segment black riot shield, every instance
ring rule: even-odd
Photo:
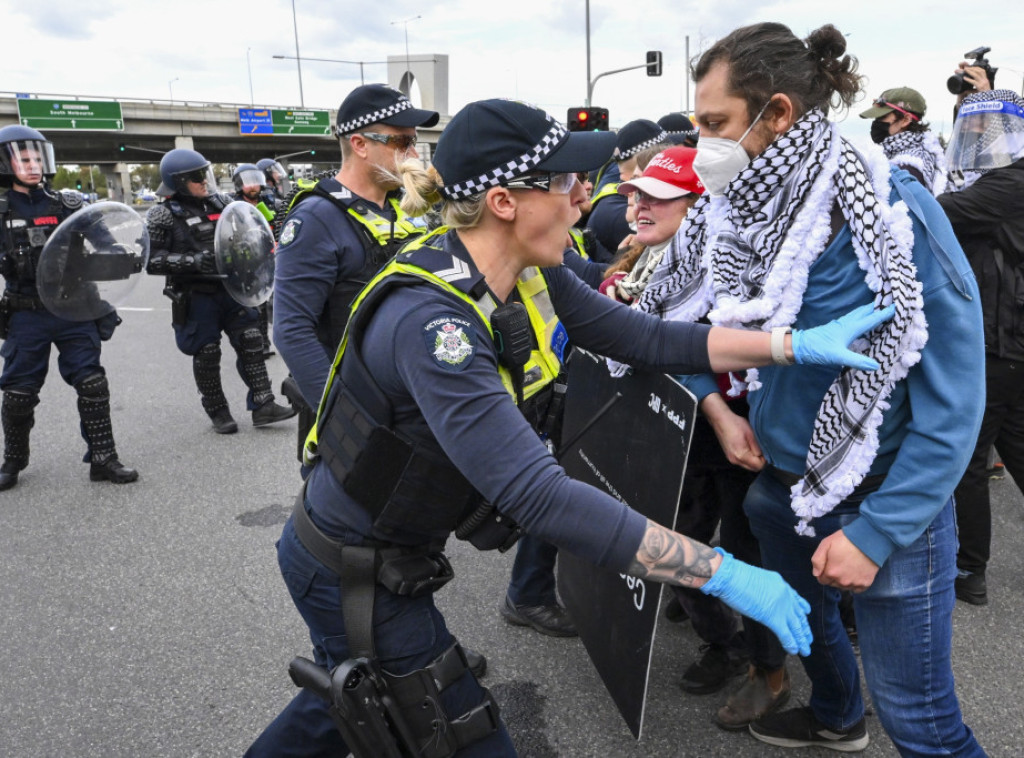
[[[242,305],[253,307],[260,305],[268,300],[273,291],[274,273],[274,241],[273,234],[267,221],[256,207],[244,201],[232,201],[222,212],[216,227],[214,241],[214,251],[218,273],[224,277],[223,284],[233,299]]]
[[[59,225],[50,236],[41,252],[36,274],[37,290],[46,308],[57,316],[76,321],[89,321],[103,317],[125,302],[137,283],[149,259],[149,237],[144,221],[136,211],[124,204],[108,201],[85,207],[72,214]]]
[[[559,460],[569,475],[603,490],[653,521],[671,527],[675,521],[696,411],[696,398],[668,375],[638,372],[617,380],[610,376],[603,359],[576,349],[570,364],[563,439],[569,440]],[[597,567],[562,551],[558,561],[558,588],[583,643],[607,689],[635,738],[641,735],[650,662],[663,585]]]

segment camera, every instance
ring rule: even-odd
[[[997,69],[991,66],[988,60],[984,57],[986,53],[990,52],[991,48],[982,46],[963,54],[966,58],[973,59],[972,65],[984,69],[988,78],[990,86],[994,88],[994,80]],[[947,79],[947,88],[950,93],[956,95],[972,90],[974,86],[965,80],[965,71],[958,71]]]

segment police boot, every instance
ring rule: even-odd
[[[269,332],[269,319],[269,303],[264,303],[258,307],[259,327],[263,343],[262,352],[264,359],[274,356],[276,354],[272,347]]]
[[[204,409],[211,419],[216,433],[221,434],[233,434],[239,429],[231,415],[223,392],[220,373],[221,349],[219,343],[211,343],[202,347],[193,358],[193,371],[197,387],[201,395],[201,401]]]
[[[295,416],[297,412],[293,407],[279,405],[274,402],[274,397],[262,352],[262,337],[257,328],[246,328],[239,336],[236,349],[238,353],[242,379],[249,388],[253,410],[252,415],[254,427],[259,427],[282,421]]]
[[[4,392],[0,409],[0,417],[4,434],[4,461],[0,468],[0,491],[10,489],[17,484],[19,472],[27,466],[29,458],[29,435],[34,422],[34,407],[40,402],[37,391],[25,389],[14,389]]]
[[[87,377],[74,386],[78,394],[78,406],[81,422],[81,429],[90,449],[84,459],[90,463],[90,481],[108,481],[118,484],[133,482],[138,479],[138,472],[123,465],[118,459],[113,436],[110,410],[108,382],[104,374],[96,373]]]

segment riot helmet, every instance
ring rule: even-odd
[[[44,179],[53,177],[56,172],[54,153],[52,144],[37,130],[18,124],[13,124],[0,128],[0,183],[7,187],[16,182],[27,187],[35,187],[42,183]]]
[[[178,148],[170,151],[164,155],[160,163],[161,186],[157,188],[157,194],[166,197],[176,194],[200,198],[207,197],[216,192],[216,182],[211,163],[199,153],[191,149]]]
[[[291,184],[286,170],[279,162],[272,158],[265,158],[258,161],[256,165],[259,169],[263,171],[267,182],[267,186],[273,188],[279,196],[283,197],[288,195],[291,190]]]
[[[965,98],[958,112],[946,154],[950,171],[983,173],[998,168],[1010,165],[1024,156],[1024,99],[1011,90],[999,89],[974,93]]]
[[[253,193],[253,197],[258,196],[261,191],[266,187],[266,179],[263,171],[258,168],[255,164],[245,163],[238,165],[232,174],[232,181],[237,192],[246,195],[246,190]]]

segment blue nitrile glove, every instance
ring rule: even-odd
[[[792,654],[809,655],[813,636],[807,620],[807,615],[810,611],[810,605],[775,572],[765,570],[740,561],[721,548],[714,549],[722,555],[722,562],[716,572],[700,589],[703,593],[717,597],[741,614],[762,623],[773,631],[786,651]]]
[[[858,337],[893,317],[896,309],[891,305],[881,310],[875,310],[873,304],[866,304],[824,325],[809,329],[792,331],[792,348],[796,362],[800,364],[835,365],[843,365],[864,370],[876,370],[879,366],[875,360],[847,349],[848,345]]]

